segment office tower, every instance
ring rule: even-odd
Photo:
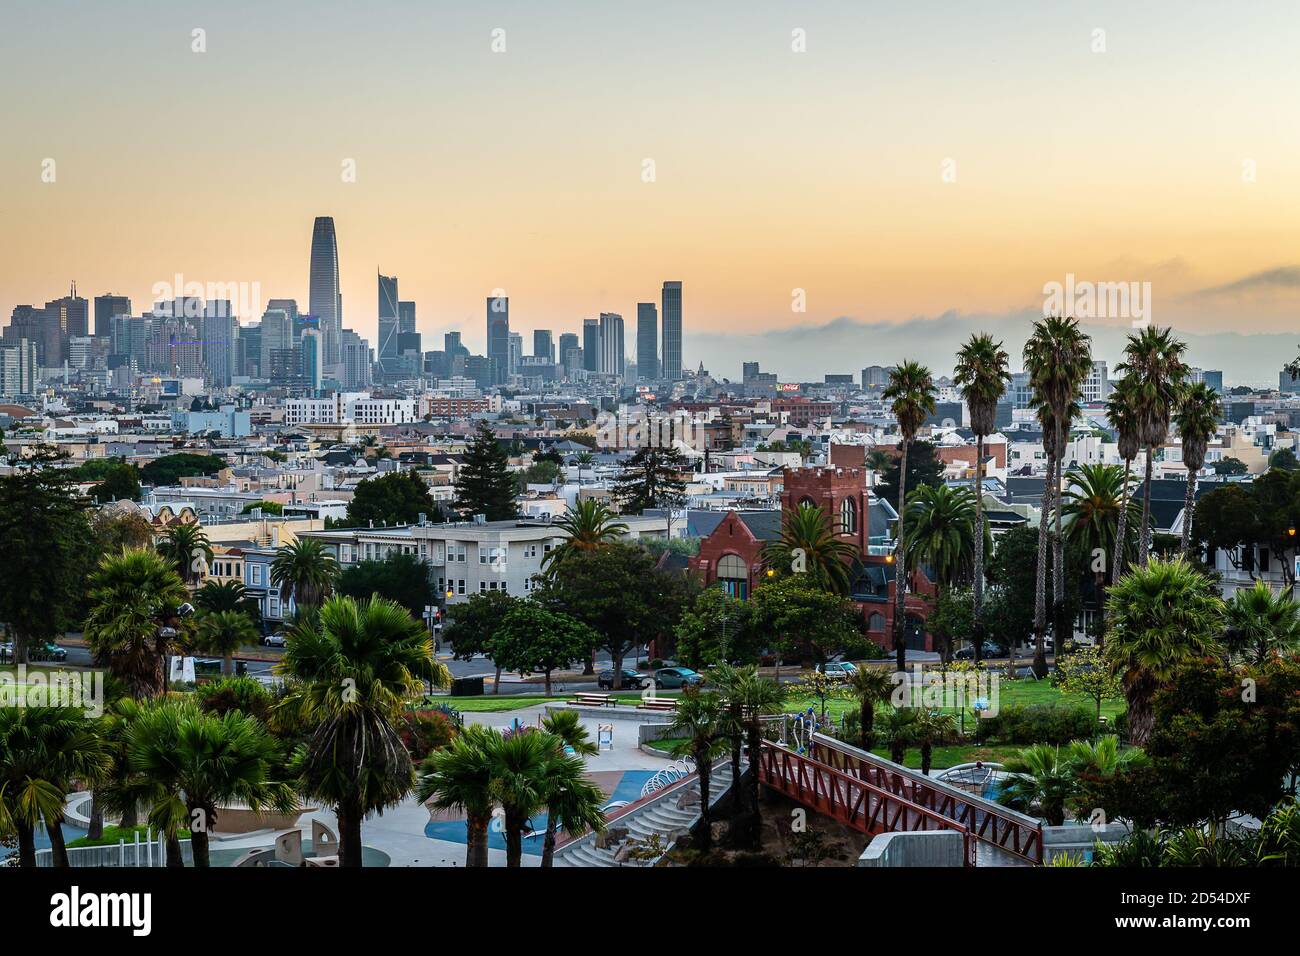
[[[0,398],[15,398],[34,393],[39,380],[39,376],[35,343],[25,338],[7,339],[0,346]]]
[[[459,353],[468,356],[468,349],[461,343],[461,332],[446,332],[444,335],[444,350],[449,357]]]
[[[865,390],[876,388],[883,388],[887,383],[893,367],[874,365],[861,369],[861,387]]]
[[[46,303],[45,307],[47,330],[45,364],[51,367],[62,364],[67,360],[69,338],[87,336],[89,328],[89,304],[87,300],[77,296],[74,282],[69,295]]]
[[[596,319],[585,319],[583,326],[583,369],[595,373],[600,371],[600,365],[602,354],[600,322]]]
[[[1204,370],[1202,373],[1202,380],[1221,396],[1224,392],[1223,381],[1223,374],[1222,370]]]
[[[398,281],[396,277],[390,277],[378,274],[378,329],[377,356],[382,378],[386,380],[396,375],[397,371],[399,317],[398,312]]]
[[[562,363],[567,352],[572,349],[576,349],[580,348],[580,341],[579,336],[573,333],[561,333],[558,339],[557,354],[558,360]]]
[[[1081,388],[1082,399],[1086,403],[1091,403],[1103,401],[1107,398],[1111,390],[1108,375],[1107,363],[1103,361],[1093,361],[1088,375]]]
[[[145,360],[145,369],[171,376],[189,378],[202,378],[203,366],[200,338],[193,319],[172,315],[169,303],[148,323],[148,338]]]
[[[509,337],[509,369],[507,373],[507,377],[516,373],[520,365],[523,353],[522,348],[522,335],[519,333],[511,333]]]
[[[201,353],[206,374],[205,379],[208,385],[218,387],[228,387],[237,371],[237,347],[238,323],[228,300],[207,302],[202,320]]]
[[[269,310],[262,316],[261,327],[259,366],[261,378],[273,379],[274,366],[273,361],[275,353],[292,349],[292,325],[289,316],[282,310]]]
[[[36,351],[36,361],[40,367],[48,367],[45,358],[46,315],[44,309],[25,304],[15,306],[12,311],[10,321],[2,334],[6,345],[16,345],[19,341],[26,340]]]
[[[337,244],[333,217],[317,217],[314,223],[311,247],[309,293],[309,311],[318,318],[323,343],[326,367],[332,366],[340,361],[342,317]]]
[[[552,339],[552,334],[550,330],[540,329],[533,332],[533,356],[543,358],[552,365],[555,361],[555,354]]]
[[[498,377],[493,384],[504,383],[509,374],[510,360],[509,297],[499,296],[486,299],[486,324],[487,330],[486,357],[495,364],[494,374]]]
[[[670,381],[682,380],[682,283],[678,281],[664,281],[662,289],[661,298],[662,334],[661,377]]]
[[[114,316],[121,315],[129,315],[131,311],[131,305],[128,297],[110,294],[105,294],[94,298],[94,336],[105,338],[111,336],[111,321]]]
[[[760,362],[744,362],[742,365],[742,382],[747,382],[756,377],[760,372]]]
[[[600,313],[599,324],[602,348],[600,373],[612,375],[621,381],[625,373],[624,326],[622,316],[614,313]]]
[[[488,390],[495,384],[497,372],[493,360],[485,356],[470,355],[465,360],[465,375],[473,380],[478,388]]]
[[[300,313],[296,300],[291,298],[274,298],[268,300],[264,310],[278,310],[283,311],[290,317],[292,334],[292,345],[296,347],[299,343],[302,331],[306,327],[318,328],[315,318],[308,313]]]
[[[398,301],[399,333],[413,333],[417,332],[416,318],[416,304],[413,300]]]
[[[302,334],[299,345],[303,385],[314,393],[322,388],[323,379],[322,364],[322,335],[319,330],[311,329],[305,329]]]
[[[369,344],[352,330],[341,330],[340,358],[341,372],[341,384],[344,389],[365,389],[371,385],[371,360]]]
[[[238,337],[239,360],[238,365],[242,375],[252,378],[262,377],[261,368],[261,326],[259,321],[245,326],[241,326]]]
[[[658,339],[658,317],[655,303],[637,303],[637,338],[636,359],[638,378],[642,381],[653,381],[659,377]]]

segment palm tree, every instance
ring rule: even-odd
[[[997,797],[998,802],[1026,814],[1036,807],[1049,826],[1060,826],[1064,824],[1066,803],[1074,793],[1074,780],[1068,760],[1062,758],[1059,746],[1039,742],[1008,758],[1003,765],[1009,775]]]
[[[1258,579],[1252,588],[1238,588],[1227,603],[1225,611],[1226,624],[1225,641],[1230,651],[1259,664],[1274,654],[1291,654],[1300,648],[1300,605],[1293,600],[1288,591],[1274,592],[1267,582]]]
[[[1146,451],[1142,529],[1138,563],[1145,566],[1149,559],[1151,535],[1150,518],[1150,496],[1154,450],[1166,441],[1173,411],[1178,405],[1189,369],[1182,359],[1187,344],[1174,338],[1171,329],[1148,326],[1137,333],[1129,335],[1125,349],[1126,361],[1115,367],[1117,371],[1134,377],[1133,398],[1138,414],[1140,441]]]
[[[1077,396],[1091,369],[1090,337],[1083,333],[1074,318],[1049,317],[1038,321],[1023,349],[1023,363],[1037,400],[1046,410],[1044,441],[1048,451],[1048,487],[1045,491],[1045,503],[1049,493],[1055,505],[1055,540],[1053,631],[1057,654],[1062,652],[1065,640],[1062,525],[1060,481],[1069,425]],[[1046,674],[1045,637],[1045,614],[1044,623],[1037,626],[1034,668],[1039,678]],[[1039,589],[1041,603],[1045,604],[1046,531],[1040,524]],[[1048,521],[1045,509],[1039,521]]]
[[[757,841],[760,833],[761,813],[759,802],[759,779],[758,768],[761,755],[763,717],[780,713],[786,696],[786,688],[775,681],[758,676],[757,667],[750,667],[743,670],[729,693],[740,701],[746,733],[749,764],[748,836],[751,841]],[[739,781],[733,779],[733,786],[739,786]]]
[[[1098,610],[1104,622],[1106,571],[1105,556],[1131,551],[1131,542],[1127,547],[1119,548],[1119,535],[1126,524],[1124,510],[1130,510],[1136,523],[1137,504],[1129,497],[1127,485],[1130,479],[1128,472],[1117,465],[1085,464],[1069,471],[1064,496],[1065,536],[1075,554],[1079,555],[1094,571]]]
[[[937,487],[923,486],[912,491],[907,504],[907,519],[906,550],[911,566],[927,565],[939,591],[968,578],[972,570],[977,538],[984,536],[977,534],[978,523],[977,498],[968,488],[942,485]],[[945,660],[952,650],[945,647]]]
[[[198,616],[194,643],[205,652],[222,655],[222,674],[230,677],[234,672],[234,653],[244,646],[257,643],[258,631],[249,616],[238,609],[212,612],[205,612]]]
[[[885,735],[890,751],[890,759],[895,763],[901,765],[905,762],[907,748],[914,742],[918,711],[911,706],[894,707],[887,710],[885,724]]]
[[[129,731],[127,750],[131,770],[159,786],[160,794],[149,819],[170,836],[175,835],[177,821],[185,821],[190,831],[194,867],[209,867],[209,835],[216,825],[218,808],[236,800],[255,812],[267,809],[288,813],[298,808],[297,799],[290,785],[272,778],[279,747],[257,720],[235,709],[223,715],[201,711],[191,700],[166,700],[142,712]]]
[[[507,868],[519,868],[522,861],[522,841],[525,831],[531,829],[529,818],[544,808],[549,792],[548,776],[553,768],[556,748],[554,738],[543,732],[527,730],[501,737],[500,743],[493,745],[493,775],[491,792],[503,811],[503,827],[506,840]]]
[[[1145,567],[1132,568],[1111,590],[1108,599],[1110,632],[1105,651],[1113,671],[1121,676],[1127,702],[1127,722],[1131,744],[1144,747],[1153,725],[1152,699],[1156,691],[1166,684],[1181,665],[1203,655],[1218,653],[1225,606],[1212,582],[1180,558],[1171,561],[1153,560]]]
[[[414,768],[394,724],[410,698],[422,694],[425,681],[444,688],[451,683],[446,666],[435,660],[428,631],[399,604],[373,595],[367,602],[337,595],[298,619],[289,633],[284,655],[275,670],[294,679],[279,706],[313,726],[307,738],[301,785],[304,793],[335,805],[340,829],[340,865],[350,867],[361,866],[361,823],[367,814],[395,804],[414,787]]]
[[[282,600],[286,602],[292,598],[299,609],[319,606],[330,595],[339,569],[333,557],[325,551],[321,543],[314,539],[300,539],[291,544],[282,546],[276,550],[276,556],[271,565],[271,582],[280,588]]]
[[[694,761],[700,784],[701,804],[700,847],[707,852],[711,847],[711,802],[710,783],[712,762],[726,747],[724,735],[725,708],[719,695],[710,691],[701,691],[697,688],[689,688],[682,693],[671,724],[673,737],[683,738],[673,751],[676,757],[689,757]]]
[[[859,746],[864,750],[871,750],[875,743],[874,724],[875,710],[878,704],[889,699],[895,686],[892,676],[883,669],[860,665],[848,678],[846,688],[851,695],[858,700],[860,706],[859,719]]]
[[[873,488],[878,482],[879,476],[889,469],[893,462],[893,456],[881,449],[873,449],[866,454],[865,461],[866,467],[875,473],[876,477],[873,481]]]
[[[1119,580],[1128,552],[1128,531],[1127,527],[1130,501],[1132,463],[1140,449],[1141,423],[1139,400],[1136,380],[1130,375],[1125,375],[1116,384],[1106,404],[1107,418],[1117,434],[1118,453],[1124,461],[1123,504],[1119,513],[1115,548],[1110,573],[1110,580],[1112,584]]]
[[[152,697],[162,693],[167,685],[162,661],[176,648],[181,622],[176,613],[188,594],[183,583],[170,561],[154,552],[140,548],[105,556],[90,579],[89,596],[91,608],[85,623],[85,635],[96,662],[107,667],[112,675],[123,682],[131,695],[139,699]]]
[[[628,532],[627,525],[615,520],[615,515],[603,504],[594,500],[580,501],[552,525],[565,533],[566,537],[544,557],[542,564],[543,570],[552,576],[561,562],[575,553],[595,551],[618,540]]]
[[[982,532],[975,536],[973,615],[975,662],[979,663],[982,654],[983,636],[982,614],[984,593],[985,542],[986,524],[983,511],[984,447],[985,438],[996,430],[996,409],[1012,377],[1008,369],[1009,356],[989,334],[972,334],[971,338],[958,352],[954,379],[970,412],[971,427],[975,434],[977,450],[975,483],[976,495],[976,523]]]
[[[709,685],[717,689],[723,697],[726,706],[723,723],[722,732],[729,741],[733,786],[737,788],[733,792],[738,795],[746,729],[742,702],[738,694],[740,682],[748,673],[751,668],[739,668],[723,660],[708,669],[707,676]],[[740,801],[737,795],[733,800],[733,816],[740,816]],[[733,830],[733,836],[738,836],[738,830]]]
[[[1138,748],[1120,749],[1118,736],[1111,734],[1099,737],[1096,741],[1074,740],[1069,743],[1067,751],[1067,762],[1071,773],[1077,778],[1108,778],[1125,769],[1144,762],[1147,755]]]
[[[784,509],[780,536],[764,544],[761,555],[764,566],[779,574],[804,574],[820,588],[842,595],[847,594],[851,581],[851,563],[858,553],[855,547],[837,536],[830,519],[821,508],[808,502],[801,502],[796,509]]]
[[[589,468],[592,464],[594,460],[594,456],[592,452],[588,451],[583,451],[576,454],[576,460],[578,467],[578,485],[582,486],[582,473],[584,468]]]
[[[212,612],[241,610],[250,598],[247,588],[240,582],[231,580],[224,581],[208,580],[195,592],[194,603],[198,610]]]
[[[540,865],[544,868],[552,868],[557,825],[570,835],[579,835],[588,830],[603,832],[606,827],[606,819],[602,808],[605,798],[601,790],[587,778],[585,763],[581,757],[556,750],[547,768],[545,804],[547,815],[547,828]]]
[[[901,673],[906,667],[905,624],[906,558],[904,547],[904,514],[906,499],[906,477],[909,446],[927,416],[935,413],[937,390],[929,369],[915,361],[905,360],[890,372],[889,381],[881,397],[889,401],[899,429],[901,451],[897,508],[898,516],[895,545],[895,604],[893,626],[893,636],[897,668]]]
[[[197,522],[173,524],[157,547],[159,553],[170,560],[186,585],[192,585],[200,579],[213,555],[206,533]]]
[[[596,824],[586,818],[585,811],[591,807],[590,792],[587,788],[593,786],[583,778],[584,765],[579,759],[577,779],[565,779],[563,787],[557,788],[563,767],[553,770],[550,780],[554,791],[547,801],[548,815],[541,863],[541,867],[551,867],[556,840],[557,824],[562,823],[566,832],[576,835],[586,828],[604,828],[604,815],[598,811],[604,797],[596,788],[595,809],[600,822]],[[599,751],[597,746],[591,742],[589,733],[580,720],[577,711],[557,711],[542,718],[542,729],[553,736],[559,744],[560,757],[569,752],[576,757],[596,755]],[[566,813],[572,818],[566,822],[558,819]]]
[[[492,729],[477,725],[467,725],[446,747],[431,754],[422,766],[416,795],[423,804],[432,801],[433,808],[439,810],[458,810],[465,813],[467,822],[466,867],[488,867],[488,831],[495,803],[492,792],[494,746],[501,740],[501,735]]]
[[[75,707],[17,707],[0,708],[0,832],[17,834],[20,866],[35,867],[35,832],[43,817],[50,840],[54,865],[60,867],[70,866],[62,831],[65,796],[75,779],[95,784],[111,770],[111,759],[97,731],[96,723]]]
[[[931,770],[934,745],[950,741],[957,735],[957,726],[955,717],[951,714],[933,710],[926,710],[918,713],[914,726],[915,739],[920,748],[922,774],[928,776]]]
[[[1216,433],[1222,405],[1218,393],[1208,384],[1201,382],[1185,388],[1175,421],[1181,440],[1183,462],[1188,472],[1182,533],[1181,552],[1185,558],[1189,553],[1198,472],[1204,465],[1208,442]]]

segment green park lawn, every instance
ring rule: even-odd
[[[104,825],[103,835],[100,839],[92,840],[87,837],[78,838],[68,842],[66,847],[71,848],[99,846],[116,846],[121,839],[131,844],[134,840],[134,833],[139,832],[142,843],[151,836],[156,839],[157,831],[151,830],[144,824],[131,828],[122,828],[115,825]],[[178,833],[178,840],[190,839],[190,831],[182,829]]]

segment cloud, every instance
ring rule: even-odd
[[[1254,273],[1229,283],[1202,289],[1192,294],[1197,297],[1210,298],[1226,296],[1237,296],[1258,293],[1270,293],[1278,291],[1300,290],[1300,266],[1285,266]]]

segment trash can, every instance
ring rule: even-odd
[[[484,680],[483,676],[473,677],[453,678],[450,692],[452,696],[480,696],[484,694]]]

